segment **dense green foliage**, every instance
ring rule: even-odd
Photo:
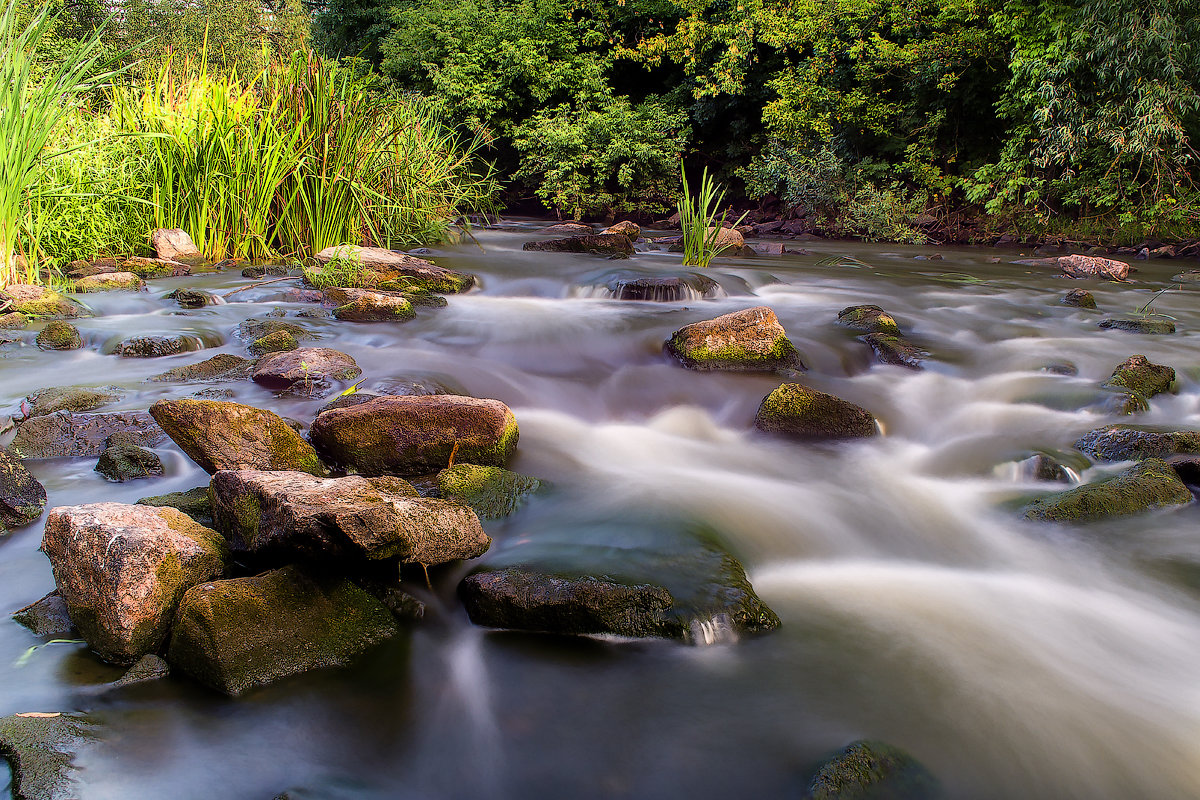
[[[677,187],[676,156],[715,168],[740,192],[810,218],[815,227],[873,238],[920,240],[920,228],[963,209],[1035,232],[1085,230],[1127,237],[1194,234],[1200,226],[1194,145],[1200,130],[1197,84],[1200,77],[1200,14],[1189,0],[1137,3],[1129,0],[650,0],[332,0],[315,14],[316,41],[338,55],[361,55],[396,85],[442,102],[453,122],[491,138],[500,166],[518,185],[565,215],[639,209],[659,211]]]

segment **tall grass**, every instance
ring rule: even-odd
[[[0,15],[0,286],[21,282],[38,282],[40,273],[37,240],[42,220],[34,218],[35,197],[42,174],[55,153],[47,148],[60,122],[82,103],[84,96],[117,74],[102,67],[101,29],[72,50],[46,74],[33,79],[38,49],[50,35],[56,19],[45,4],[23,28],[17,18],[19,4],[9,1]]]
[[[718,253],[717,244],[721,234],[721,222],[718,218],[718,212],[726,191],[710,177],[706,167],[703,171],[698,193],[694,196],[681,164],[682,194],[678,206],[684,252],[683,265],[707,267]],[[735,228],[745,218],[744,214],[734,224]]]

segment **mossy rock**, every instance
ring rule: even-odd
[[[0,313],[0,330],[21,330],[26,328],[28,324],[28,320],[23,314],[16,312]]]
[[[122,271],[132,273],[142,279],[152,279],[170,277],[190,274],[191,270],[190,266],[181,262],[166,259],[137,257],[125,259],[121,266]]]
[[[802,439],[840,439],[870,437],[879,434],[875,418],[865,409],[834,396],[792,383],[780,385],[762,401],[755,418],[755,426],[760,430]]]
[[[179,288],[165,295],[167,299],[173,299],[181,308],[188,309],[197,309],[217,304],[217,299],[211,294],[196,289]]]
[[[809,785],[805,800],[934,800],[943,796],[940,784],[923,765],[906,752],[882,742],[861,740],[851,744],[821,766]]]
[[[81,305],[46,287],[23,284],[12,284],[0,290],[0,306],[6,300],[12,303],[7,310],[21,314],[28,318],[65,319],[90,316],[89,312]]]
[[[1026,519],[1060,522],[1084,522],[1136,514],[1158,508],[1189,504],[1192,500],[1192,495],[1173,468],[1160,458],[1150,458],[1113,477],[1033,501],[1025,509]]]
[[[80,349],[85,345],[82,336],[76,327],[67,322],[55,320],[48,323],[36,336],[36,343],[41,350],[73,350]]]
[[[107,441],[114,433],[129,432],[137,438],[133,441],[139,446],[153,447],[165,440],[165,434],[148,413],[140,412],[85,414],[75,414],[65,411],[28,418],[18,426],[16,435],[8,449],[10,453],[26,459],[98,457],[107,446]]]
[[[164,475],[164,468],[160,457],[151,450],[137,446],[125,444],[107,447],[100,455],[95,471],[114,482],[123,482],[136,479]]]
[[[200,524],[211,528],[213,523],[212,504],[208,486],[202,486],[187,491],[170,493],[154,496],[144,497],[136,501],[137,504],[158,507],[172,507],[186,514]]]
[[[635,251],[632,243],[628,235],[615,234],[590,234],[523,243],[523,251],[532,251],[564,253],[617,254],[632,255]]]
[[[1091,431],[1076,441],[1074,446],[1083,453],[1105,461],[1117,461],[1159,458],[1183,454],[1200,454],[1200,431],[1163,431],[1123,426],[1111,426]]]
[[[168,335],[139,335],[120,341],[111,352],[121,358],[158,358],[202,349],[203,343],[198,337],[186,334],[170,334]]]
[[[876,333],[898,337],[902,335],[900,327],[894,318],[880,307],[876,305],[858,305],[845,308],[837,314],[837,322],[844,326],[869,333]]]
[[[67,606],[60,594],[55,590],[34,603],[24,607],[13,614],[13,620],[27,628],[37,636],[45,638],[78,638],[78,632],[70,618]]]
[[[468,464],[457,464],[439,472],[436,477],[438,492],[442,498],[470,506],[483,519],[494,519],[509,515],[518,509],[530,495],[538,491],[542,484],[538,479],[513,472],[499,467]]]
[[[379,290],[397,292],[413,306],[438,307],[446,307],[448,303],[447,299],[427,288],[410,286],[400,280],[384,281],[379,286]]]
[[[1061,298],[1059,302],[1064,305],[1087,309],[1097,309],[1097,304],[1093,294],[1083,289],[1072,289]]]
[[[675,356],[686,367],[698,370],[758,371],[775,371],[785,369],[803,369],[803,364],[797,350],[787,336],[772,309],[760,306],[725,315],[686,326],[674,332],[664,346],[667,352]]]
[[[928,353],[903,337],[876,333],[865,335],[862,339],[872,350],[879,361],[884,364],[904,367],[909,369],[918,370],[923,369],[922,362],[928,358]]]
[[[144,281],[135,274],[128,272],[110,272],[79,278],[74,284],[74,292],[79,293],[89,293],[109,291],[141,291],[145,286]]]
[[[0,450],[0,533],[6,529],[20,527],[31,523],[41,515],[47,502],[47,495],[45,489],[20,460],[9,453]]]
[[[86,716],[57,713],[30,713],[0,718],[0,752],[9,763],[12,773],[12,797],[16,800],[67,800],[82,796],[73,777],[73,761],[77,751],[95,737],[95,726]]]
[[[29,417],[41,416],[61,411],[80,413],[94,410],[123,398],[123,393],[117,387],[108,386],[95,388],[83,387],[57,387],[39,390],[27,396],[30,406]]]
[[[269,276],[285,276],[289,273],[289,269],[285,266],[281,265],[254,265],[242,269],[241,273],[242,277],[254,279],[260,279]]]
[[[222,353],[197,363],[173,368],[146,380],[157,382],[199,382],[229,380],[238,380],[248,378],[257,361],[226,353]]]
[[[1168,366],[1152,364],[1145,355],[1133,355],[1116,367],[1105,385],[1111,388],[1124,388],[1146,399],[1168,390],[1175,379],[1175,370]]]
[[[299,342],[317,338],[316,336],[301,326],[286,322],[276,318],[269,318],[265,319],[247,319],[238,326],[237,335],[241,340],[248,342],[254,342],[270,335],[282,332],[286,332]]]
[[[109,688],[118,689],[163,679],[169,676],[170,672],[169,664],[162,658],[155,654],[146,654],[136,662],[118,679],[109,684]]]
[[[190,588],[180,603],[168,651],[168,661],[178,670],[219,691],[236,695],[309,670],[346,665],[370,648],[400,633],[392,614],[380,601],[343,577],[318,578],[293,565],[254,577],[208,582]]]
[[[1146,318],[1130,319],[1118,319],[1113,318],[1103,320],[1097,324],[1102,328],[1119,330],[1133,333],[1155,335],[1164,335],[1176,333],[1176,327],[1173,321],[1167,320]]]
[[[248,347],[249,351],[256,356],[262,356],[270,353],[291,351],[299,348],[299,343],[293,335],[285,330],[279,330],[254,341]]]

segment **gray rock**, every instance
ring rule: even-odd
[[[29,416],[41,416],[61,411],[78,413],[90,411],[123,398],[123,392],[116,387],[108,386],[95,388],[81,387],[58,387],[39,390],[26,397],[30,405]]]
[[[116,345],[111,354],[124,358],[154,358],[177,354],[201,349],[202,344],[197,337],[183,334],[174,334],[170,335],[140,335],[123,340]]]
[[[23,459],[36,459],[66,457],[98,457],[105,448],[105,441],[113,434],[124,432],[134,435],[140,446],[153,447],[165,440],[166,435],[149,414],[138,412],[98,414],[77,414],[62,411],[27,419],[18,426],[16,435],[9,447],[10,452]]]
[[[157,382],[177,382],[182,383],[233,380],[245,379],[249,376],[257,361],[240,357],[232,354],[222,353],[200,362],[170,369],[146,380]]]
[[[213,527],[212,508],[208,486],[202,486],[182,492],[175,492],[154,496],[144,497],[136,501],[138,505],[144,505],[158,507],[172,507],[186,514],[200,524],[209,527]]]
[[[634,247],[628,236],[621,234],[588,234],[524,243],[523,251],[533,251],[567,253],[616,254],[634,254]]]
[[[861,740],[852,743],[831,759],[822,764],[810,783],[803,800],[936,800],[942,796],[940,784],[925,767],[904,751],[882,742]]]
[[[27,628],[36,635],[45,638],[77,638],[78,634],[70,618],[66,603],[56,589],[34,603],[24,607],[13,614],[13,620]]]
[[[141,478],[164,475],[164,469],[161,459],[154,451],[134,445],[117,445],[107,447],[100,455],[95,471],[115,482],[123,482]]]
[[[1098,323],[1099,327],[1109,329],[1119,330],[1134,333],[1156,335],[1174,334],[1177,328],[1172,321],[1146,318],[1140,319],[1105,319]]]
[[[870,347],[879,361],[884,364],[900,366],[915,370],[923,369],[922,362],[928,357],[928,353],[913,344],[903,337],[872,333],[861,338]]]
[[[110,684],[110,688],[123,688],[162,679],[168,677],[170,672],[169,664],[159,656],[154,654],[147,654],[141,658],[130,667],[123,676]]]
[[[1091,431],[1076,441],[1074,446],[1083,453],[1105,461],[1119,461],[1152,458],[1164,458],[1179,454],[1200,454],[1200,431],[1161,431],[1121,426],[1109,426]]]

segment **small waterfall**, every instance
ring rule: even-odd
[[[728,615],[724,613],[719,613],[707,619],[693,619],[689,627],[688,642],[693,645],[702,646],[730,644],[736,643],[739,638]]]

